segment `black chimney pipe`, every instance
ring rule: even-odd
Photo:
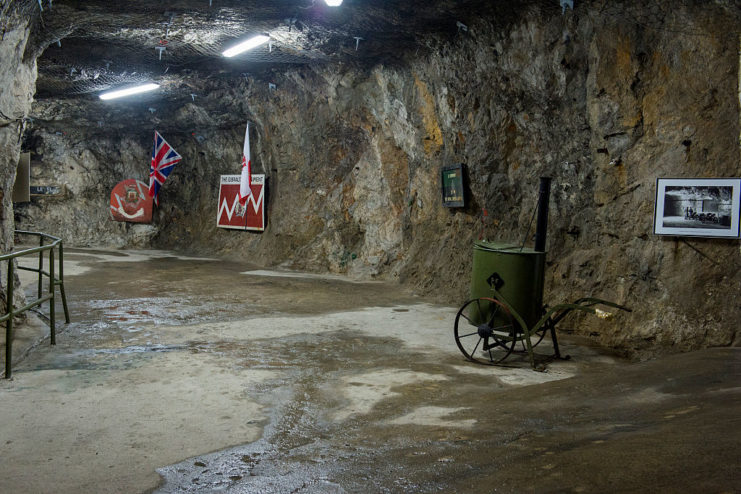
[[[551,177],[541,177],[540,180],[538,203],[537,222],[535,236],[535,243],[534,250],[540,252],[545,252],[548,220],[548,212],[551,182]]]

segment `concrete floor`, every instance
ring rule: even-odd
[[[162,252],[70,250],[66,253],[66,285],[73,322],[59,333],[56,348],[43,343],[15,366],[13,379],[0,381],[0,491],[12,493],[258,492],[262,493],[485,492],[741,492],[741,349],[715,349],[633,364],[565,339],[561,348],[574,359],[550,363],[546,373],[531,372],[522,356],[510,357],[507,367],[484,367],[464,361],[451,336],[455,308],[434,305],[390,285],[262,271],[235,262],[181,258]],[[547,354],[547,341],[537,348]]]

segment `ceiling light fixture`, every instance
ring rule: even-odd
[[[232,57],[243,52],[254,48],[269,41],[269,36],[263,35],[258,35],[234,46],[224,51],[222,54],[225,57]]]
[[[341,5],[343,0],[325,0],[325,2],[328,6],[335,7],[339,6]]]
[[[100,95],[100,99],[106,100],[113,99],[144,92],[149,91],[156,89],[160,87],[158,84],[151,83],[143,85],[114,91],[107,92]]]

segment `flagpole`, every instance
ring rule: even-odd
[[[244,198],[244,230],[247,231],[247,209],[249,201],[252,195],[251,184],[251,163],[249,133],[249,121],[247,121],[243,148],[242,165],[240,183],[239,200],[240,204]]]
[[[249,202],[249,198],[245,204],[244,215],[244,231],[247,231],[247,205]]]
[[[247,231],[247,206],[250,202],[250,198],[247,196],[247,202],[244,203],[244,231]],[[250,122],[251,121],[247,120],[247,129],[245,132],[247,135],[247,141],[249,144],[250,134]],[[252,158],[252,153],[250,152],[250,161]],[[252,181],[252,177],[250,177],[250,184]],[[248,151],[253,151],[250,149]],[[252,189],[250,186],[250,191]]]

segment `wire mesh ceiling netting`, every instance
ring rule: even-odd
[[[403,49],[412,52],[425,44],[421,40],[426,34],[456,31],[465,22],[475,23],[478,18],[490,18],[498,25],[525,20],[532,16],[548,17],[561,15],[570,9],[591,19],[595,26],[620,23],[691,36],[709,36],[708,24],[735,36],[739,33],[741,0],[671,0],[647,2],[635,0],[510,0],[506,1],[400,0],[345,0],[344,9],[331,11],[324,7],[322,0],[172,0],[168,2],[91,0],[2,0],[3,16],[11,9],[24,16],[39,16],[38,31],[43,44],[49,45],[39,59],[38,95],[60,96],[92,93],[116,86],[171,76],[184,71],[238,74],[251,71],[254,65],[308,64],[347,59],[355,60]],[[224,49],[246,37],[269,32],[271,41],[233,59],[226,59],[221,55]]]
[[[133,84],[185,70],[204,70],[210,68],[216,71],[246,71],[245,65],[249,63],[274,64],[293,64],[324,60],[322,53],[298,53],[288,47],[270,43],[256,48],[234,61],[222,60],[223,47],[204,43],[196,44],[188,43],[185,36],[164,38],[155,43],[138,43],[127,40],[121,41],[89,36],[85,37],[72,36],[47,49],[44,56],[39,59],[39,91],[70,95],[95,92],[123,84]],[[81,58],[80,53],[86,54]]]
[[[293,2],[240,2],[238,7],[209,8],[206,1],[174,1],[167,10],[150,2],[85,2],[84,11],[71,7],[65,2],[54,2],[53,8],[39,12],[41,38],[49,45],[39,60],[39,77],[37,88],[40,95],[73,95],[100,91],[121,84],[131,84],[184,70],[205,70],[238,73],[248,71],[250,64],[304,64],[324,61],[328,58],[318,47],[317,39],[329,36],[329,31],[321,25],[308,29],[303,25],[296,27],[296,17],[284,17],[280,7]],[[248,36],[269,32],[271,41],[231,60],[224,59],[222,53],[225,48]],[[26,10],[32,10],[33,3],[26,1]]]

